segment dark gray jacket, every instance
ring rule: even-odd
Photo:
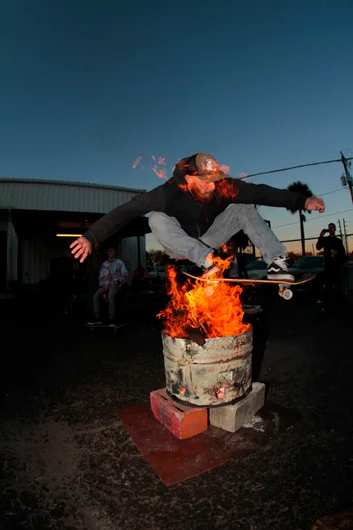
[[[238,203],[282,207],[290,209],[304,209],[306,196],[283,189],[279,189],[261,184],[252,184],[239,179],[229,178],[215,182],[214,199],[209,203],[205,203],[191,195],[187,190],[185,181],[177,182],[176,178],[172,177],[167,182],[148,192],[137,195],[126,203],[114,209],[95,222],[92,226],[84,235],[93,245],[100,243],[107,239],[130,222],[133,218],[144,215],[152,211],[161,212],[178,219],[182,227],[188,235],[196,238],[202,236],[212,224],[214,220],[229,204]]]

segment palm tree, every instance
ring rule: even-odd
[[[286,208],[293,214],[299,212],[300,226],[301,241],[302,253],[303,257],[305,254],[305,244],[304,223],[306,218],[303,212],[311,213],[311,211],[299,209],[290,209]],[[309,197],[314,196],[308,185],[300,181],[296,181],[291,184],[287,187],[288,190],[293,192],[300,193]]]

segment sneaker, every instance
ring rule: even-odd
[[[213,279],[222,276],[220,268],[217,266],[211,266],[204,270],[204,271],[202,275],[202,278],[206,278]]]
[[[268,265],[267,270],[267,278],[271,280],[276,280],[291,281],[295,282],[295,277],[287,271],[288,269],[285,256],[279,256],[274,259],[272,263]]]
[[[213,259],[211,257],[215,255],[215,251],[211,253],[209,257],[204,260],[200,267],[201,271],[202,278],[210,278],[210,279],[220,275],[220,271],[219,267],[213,264]]]
[[[115,320],[109,320],[109,326],[111,327],[115,327],[116,325],[116,324]]]

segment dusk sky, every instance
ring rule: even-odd
[[[301,164],[340,158],[340,151],[353,158],[353,2],[349,0],[320,0],[178,1],[80,1],[0,0],[0,177],[29,178],[97,183],[149,190],[162,183],[152,169],[153,157],[166,159],[166,173],[168,178],[176,160],[200,151],[211,153],[220,163],[230,167],[230,176],[234,177]],[[315,195],[324,197],[327,209],[324,215],[313,213],[307,216],[306,235],[315,236],[330,222],[345,218],[349,234],[353,232],[353,207],[348,188],[341,188],[342,164],[336,163],[253,178],[249,181],[283,188],[295,180],[306,182]],[[270,220],[277,236],[282,240],[299,237],[297,217],[282,209],[260,207],[261,216]],[[149,246],[157,247],[149,235]]]

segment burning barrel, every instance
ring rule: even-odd
[[[252,345],[253,331],[250,325],[245,333],[235,336],[226,336],[205,339],[205,343],[201,346],[192,340],[183,338],[173,338],[163,331],[162,338],[167,392],[173,397],[189,405],[204,406],[209,407],[228,404],[245,397],[251,389],[252,377]]]
[[[166,308],[156,316],[164,319],[162,337],[166,382],[166,388],[171,397],[188,405],[209,407],[229,404],[246,396],[251,389],[252,372],[253,326],[243,320],[244,312],[240,297],[242,290],[239,286],[233,286],[227,282],[217,281],[210,283],[197,279],[195,285],[188,282],[181,287],[178,282],[176,270],[171,267],[168,271],[168,293],[170,298]],[[220,269],[230,265],[219,258],[215,258]]]

